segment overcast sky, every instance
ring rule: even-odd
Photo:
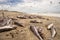
[[[60,0],[0,0],[0,11],[1,9],[13,11],[18,11],[30,13],[34,13],[45,12],[60,12]]]

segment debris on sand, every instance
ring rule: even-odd
[[[15,25],[12,24],[12,19],[4,19],[4,21],[0,23],[0,32],[2,32],[12,30],[16,28]]]
[[[4,16],[4,12],[3,14],[3,19],[1,20],[4,20],[0,22],[0,32],[2,32],[12,30],[16,28],[14,24],[13,26],[12,20],[12,18],[11,20],[8,16],[6,17]]]
[[[16,18],[10,17],[12,18],[9,19],[16,20],[18,19]]]
[[[42,16],[37,16],[37,18],[42,19]]]
[[[55,28],[53,23],[52,22],[49,26],[48,24],[48,30],[50,30],[51,34],[51,38],[54,38],[56,36],[57,32],[56,33],[56,28]]]
[[[31,31],[41,40],[43,40],[43,39],[39,33],[38,32],[37,28],[34,26],[30,26]]]
[[[17,28],[13,25],[5,25],[7,26],[0,27],[0,32],[3,32],[15,29]]]
[[[17,16],[17,18],[23,19],[27,19],[26,18],[25,16]]]
[[[31,15],[30,14],[29,19],[33,19],[38,17],[32,15]]]
[[[48,20],[49,20],[49,18],[45,19]]]
[[[47,29],[51,29],[52,28],[54,24],[52,23],[48,25]]]
[[[44,39],[44,37],[43,33],[42,28],[38,28],[38,32],[43,39]]]
[[[39,23],[35,20],[31,20],[33,21],[30,21],[30,23]]]
[[[14,24],[19,26],[23,27],[25,26],[21,23],[16,21],[14,21]]]
[[[14,38],[14,34],[12,33],[10,33],[11,37]]]
[[[57,33],[55,28],[53,28],[55,27],[51,28],[52,37],[53,39],[56,35],[56,33]]]
[[[38,20],[31,20],[30,23],[44,23],[42,21]]]

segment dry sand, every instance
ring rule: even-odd
[[[47,25],[51,23],[54,23],[57,33],[57,34],[54,39],[55,40],[60,40],[60,18],[59,17],[55,17],[45,16],[41,16],[37,17],[38,15],[32,15],[35,16],[36,16],[36,18],[31,18],[33,19],[28,18],[29,15],[30,17],[31,15],[25,14],[21,12],[22,13],[17,12],[13,12],[9,11],[11,12],[7,11],[4,11],[6,17],[7,16],[12,17],[18,19],[15,21],[17,21],[23,24],[25,26],[23,27],[15,25],[18,27],[14,30],[4,32],[0,32],[0,40],[39,40],[30,29],[30,25],[35,25],[37,27],[43,27],[44,39],[45,40],[49,40],[47,39],[51,37],[50,31],[49,33],[49,30],[47,30]],[[28,16],[27,17],[26,19],[20,19],[15,16],[23,16],[24,15]],[[41,23],[30,23],[31,20],[35,20],[43,22]],[[1,14],[2,11],[0,11],[0,14]],[[0,16],[1,16],[2,15],[0,15]]]

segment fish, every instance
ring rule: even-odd
[[[53,40],[53,39],[56,35],[57,34],[56,29],[53,23],[52,23],[48,25],[47,29],[50,30],[51,34],[51,38],[49,39]]]
[[[17,21],[14,21],[14,24],[19,26],[23,27],[25,26],[21,23]]]
[[[57,33],[55,28],[53,26],[50,31],[51,32],[51,36],[50,40],[54,40],[53,39],[56,35]]]
[[[7,20],[7,25],[12,24],[12,19],[8,19],[10,20]]]
[[[37,28],[34,26],[30,26],[31,31],[41,40],[43,40],[43,39],[39,33],[38,32]]]
[[[12,30],[18,28],[14,25],[8,25],[0,27],[0,32],[3,32]]]
[[[51,29],[51,34],[52,36],[50,37],[54,38],[55,37],[57,33],[55,28],[53,26]]]
[[[52,23],[50,24],[49,24],[47,28],[48,30],[52,28],[54,24]]]

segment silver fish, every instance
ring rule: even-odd
[[[55,28],[53,26],[50,30],[51,34],[51,36],[50,40],[54,40],[53,39],[56,35],[57,33]]]
[[[12,30],[18,28],[14,25],[5,25],[7,26],[0,27],[0,32],[2,32]]]
[[[43,39],[38,32],[37,28],[34,26],[30,26],[31,31],[41,40],[43,40]]]
[[[51,29],[51,34],[52,36],[50,37],[54,38],[57,33],[55,28],[53,26]]]
[[[6,25],[8,26],[0,27],[0,29],[8,28],[13,28],[14,26],[13,24],[13,27],[10,26],[12,25]]]
[[[51,34],[51,40],[53,40],[53,39],[56,35],[57,34],[56,29],[57,28],[55,28],[53,23],[50,24],[50,26],[49,24],[47,29],[50,30]]]
[[[52,28],[54,24],[52,23],[48,25],[47,29],[51,29]]]

